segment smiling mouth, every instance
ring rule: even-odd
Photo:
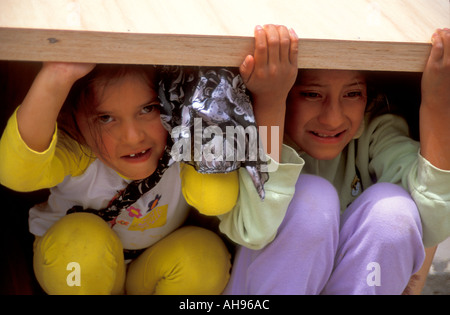
[[[139,158],[145,155],[151,150],[149,149],[145,150],[144,150],[140,152],[135,153],[128,155],[122,156],[125,158]]]
[[[340,132],[335,134],[325,134],[312,131],[310,132],[315,136],[326,139],[333,138],[337,138],[341,136],[345,131]]]

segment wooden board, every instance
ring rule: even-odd
[[[450,27],[450,0],[234,0],[25,0],[0,0],[0,59],[7,60],[47,61],[75,61],[80,62],[166,64],[220,66],[238,66],[247,54],[253,51],[253,26],[270,23],[286,25],[295,29],[301,40],[299,46],[299,66],[303,68],[323,68],[404,71],[422,71],[430,48],[430,37],[436,28]]]

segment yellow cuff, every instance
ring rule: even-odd
[[[198,173],[192,166],[182,163],[181,162],[180,169],[181,167],[180,175],[182,183],[182,192],[188,204],[196,208],[201,213],[207,215],[220,215],[230,211],[235,205],[237,201],[239,193],[239,182],[238,171],[234,171],[229,173],[213,174],[206,174]]]

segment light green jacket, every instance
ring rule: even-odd
[[[397,116],[387,114],[375,118],[371,121],[366,117],[364,130],[358,138],[352,140],[343,152],[333,160],[328,161],[315,159],[303,152],[287,138],[286,142],[297,150],[299,154],[305,161],[303,172],[321,176],[332,182],[340,195],[341,211],[345,210],[361,193],[365,189],[377,182],[388,182],[401,185],[410,192],[419,209],[423,227],[423,240],[425,247],[430,247],[438,244],[450,236],[450,171],[436,168],[420,155],[420,144],[409,137],[409,129],[405,120]]]

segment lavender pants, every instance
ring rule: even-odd
[[[301,175],[296,185],[296,192],[275,240],[261,250],[253,250],[243,247],[238,249],[234,263],[231,278],[224,294],[256,295],[275,294],[401,294],[407,285],[411,276],[420,269],[425,256],[422,240],[422,231],[420,217],[416,206],[410,195],[401,187],[388,183],[378,183],[365,190],[348,208],[341,217],[338,196],[333,186],[324,179],[310,175]]]

